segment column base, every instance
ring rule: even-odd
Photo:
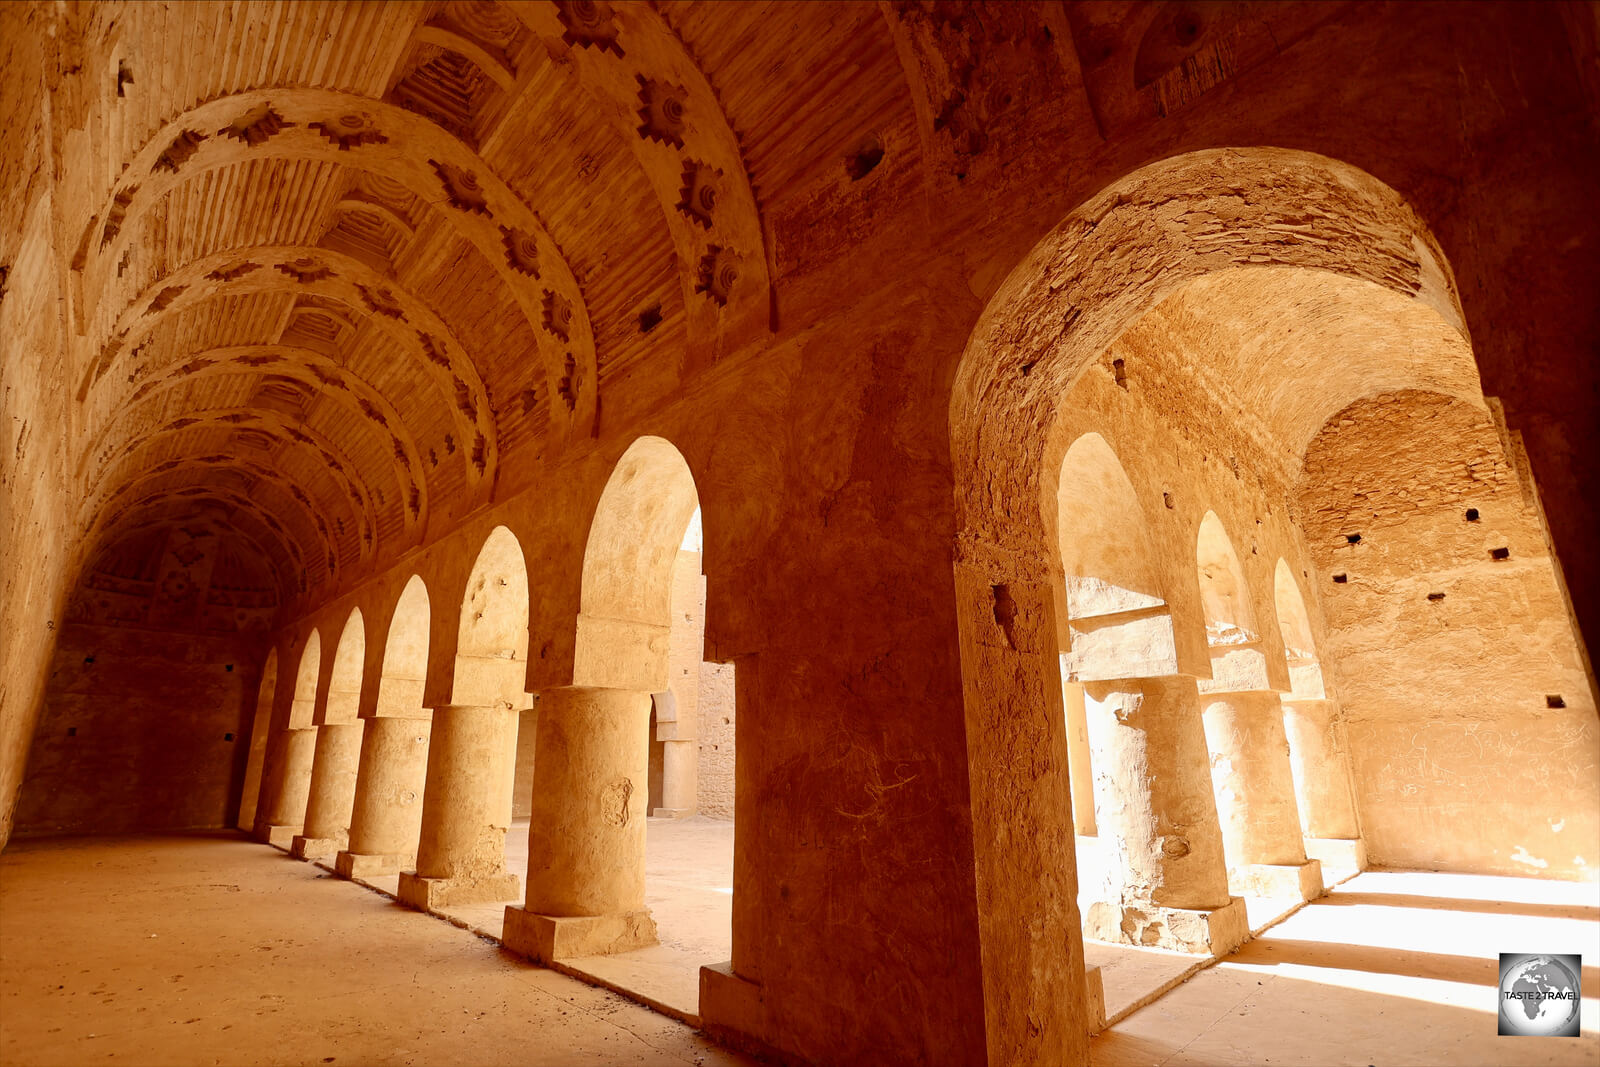
[[[336,838],[312,838],[297,834],[292,840],[291,855],[304,860],[321,859],[338,852],[346,842]]]
[[[690,808],[672,808],[658,807],[650,811],[650,818],[670,818],[675,819],[687,817],[696,813],[696,809]]]
[[[597,916],[571,917],[553,917],[531,912],[521,906],[513,905],[506,908],[501,943],[507,949],[544,964],[559,960],[592,955],[609,955],[658,944],[657,929],[648,909]]]
[[[1364,839],[1324,839],[1306,837],[1303,842],[1308,858],[1321,862],[1326,886],[1336,885],[1367,869],[1367,856]]]
[[[1297,898],[1303,901],[1312,901],[1325,893],[1320,862],[1310,858],[1306,863],[1290,865],[1268,864],[1248,864],[1228,869],[1229,892],[1269,898]]]
[[[451,905],[494,903],[517,899],[521,894],[521,880],[514,874],[504,873],[468,879],[453,879],[424,877],[410,871],[400,872],[397,897],[401,903],[425,911],[435,911]]]
[[[763,986],[733,973],[731,961],[701,967],[699,975],[699,1011],[702,1031],[719,1043],[737,1050],[778,1063],[791,1062],[794,1057],[786,1057],[766,1041],[768,1023]]]
[[[1100,966],[1088,965],[1085,971],[1086,1003],[1089,1031],[1092,1035],[1106,1029],[1106,1017],[1103,982]]]
[[[1243,897],[1233,896],[1225,906],[1213,909],[1180,909],[1153,904],[1096,902],[1089,907],[1084,920],[1084,935],[1100,940],[1223,957],[1241,944],[1249,937],[1249,925]]]
[[[341,878],[366,880],[396,875],[415,864],[415,854],[358,854],[346,850],[338,852],[335,861],[335,871]]]
[[[282,850],[287,851],[291,848],[295,837],[299,836],[303,828],[299,825],[286,825],[270,824],[256,835],[258,840]]]

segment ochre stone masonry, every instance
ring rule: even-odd
[[[430,912],[468,909],[517,955],[591,976],[691,1020],[720,1042],[798,1063],[1081,1063],[1112,999],[1105,953],[1155,947],[1219,956],[1369,866],[1593,882],[1600,870],[1600,736],[1586,635],[1600,630],[1599,454],[1600,62],[1592,4],[766,2],[103,3],[0,6],[0,837],[230,827]],[[717,957],[690,954],[649,871],[663,825],[732,851],[680,862],[719,895]],[[671,997],[639,985],[670,971]]]

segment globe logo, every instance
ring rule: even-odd
[[[1573,955],[1533,955],[1525,954],[1500,954],[1501,976],[1499,986],[1499,1034],[1511,1036],[1575,1036],[1579,1034],[1580,957]]]

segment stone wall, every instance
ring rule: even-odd
[[[174,633],[72,623],[63,627],[52,665],[48,698],[38,723],[17,810],[17,834],[108,833],[224,827],[234,822],[260,673],[250,641],[238,637]]]
[[[704,662],[699,671],[698,796],[698,814],[730,820],[734,815],[735,769],[735,665]]]
[[[1600,861],[1600,744],[1593,695],[1539,517],[1537,502],[1490,410],[1430,393],[1404,392],[1365,399],[1342,412],[1312,443],[1299,496],[1329,629],[1328,659],[1346,716],[1360,812],[1371,861],[1377,865],[1594,879]]]

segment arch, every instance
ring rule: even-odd
[[[253,830],[262,789],[262,773],[271,731],[271,720],[277,681],[278,663],[277,648],[269,650],[263,666],[247,753],[245,771],[235,825],[238,829],[248,832]]]
[[[1372,283],[1428,308],[1464,339],[1467,332],[1448,263],[1421,219],[1395,191],[1357,168],[1313,153],[1274,148],[1203,150],[1144,166],[1085,202],[1034,247],[998,288],[977,323],[955,375],[951,401],[951,431],[961,555],[988,568],[1004,559],[1049,558],[1048,531],[1032,518],[1040,498],[1044,436],[1036,432],[1080,375],[1118,336],[1186,283],[1218,271],[1297,267]]]
[[[955,513],[954,565],[969,777],[974,784],[973,834],[976,877],[991,890],[978,922],[986,954],[1030,963],[984,972],[985,1002],[994,1005],[986,1020],[991,1045],[1044,1051],[1065,1038],[1061,989],[1082,989],[1078,915],[1068,903],[1075,893],[1065,727],[1058,695],[1052,533],[1044,519],[1053,502],[1046,497],[1048,432],[1061,399],[1117,338],[1186,283],[1215,271],[1285,266],[1342,275],[1383,287],[1428,308],[1465,339],[1467,331],[1446,260],[1421,219],[1394,190],[1359,169],[1313,153],[1273,148],[1200,150],[1144,166],[1085,201],[1032,247],[995,291],[977,321],[952,378],[950,440]],[[1027,931],[1010,928],[998,916],[1032,915]],[[1016,752],[1039,753],[1032,761],[1016,761]]]
[[[1292,696],[1310,699],[1321,699],[1327,697],[1313,629],[1300,586],[1286,560],[1280,558],[1276,564],[1274,580],[1274,601],[1278,623],[1288,664]]]
[[[430,639],[431,611],[427,587],[421,576],[414,574],[403,589],[391,618],[384,653],[377,696],[376,715],[383,716],[415,717],[423,705]]]
[[[1055,526],[1066,587],[1069,617],[1083,618],[1159,606],[1165,599],[1157,560],[1151,542],[1147,520],[1133,485],[1111,447],[1099,433],[1090,432],[1077,437],[1063,457],[1056,493]]]
[[[459,624],[452,703],[466,705],[523,707],[526,703],[526,664],[529,642],[529,580],[521,544],[509,528],[498,525],[487,537],[475,561],[462,602]]]
[[[699,502],[693,474],[678,449],[664,438],[647,436],[636,439],[619,459],[602,492],[591,524],[584,557],[573,684],[657,692],[666,689],[673,567]]]
[[[299,661],[288,722],[289,729],[300,729],[313,726],[313,716],[320,670],[321,642],[319,630],[312,629],[308,636]]]
[[[351,723],[358,719],[366,645],[364,618],[359,608],[353,608],[340,635],[329,681],[329,689],[322,719],[323,723]]]
[[[1239,558],[1227,533],[1214,512],[1207,511],[1201,522],[1196,541],[1196,558],[1202,605],[1210,645],[1253,642],[1258,636],[1248,588]]]

